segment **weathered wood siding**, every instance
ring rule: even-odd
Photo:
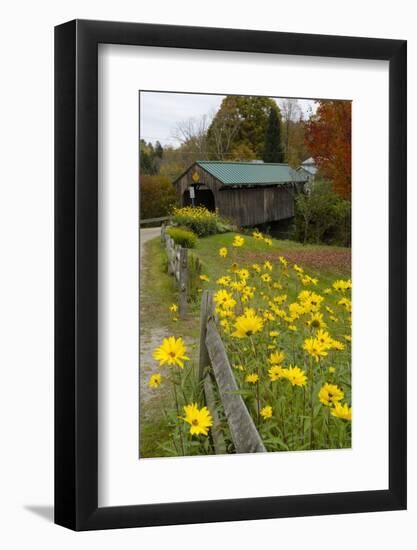
[[[181,205],[183,205],[183,195],[190,185],[195,183],[192,178],[192,173],[197,172],[200,177],[199,184],[208,187],[213,193],[215,201],[215,207],[219,214],[234,221],[241,226],[251,226],[290,218],[294,216],[294,196],[296,191],[293,186],[289,185],[243,188],[235,188],[227,189],[215,178],[206,172],[198,165],[193,165],[176,183],[177,190],[181,198]]]
[[[216,197],[216,206],[220,214],[232,219],[241,226],[250,226],[290,218],[294,216],[294,197],[292,188],[280,187],[262,187],[258,188],[240,189],[221,190]]]

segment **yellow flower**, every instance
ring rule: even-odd
[[[321,303],[324,299],[323,297],[313,292],[305,290],[300,293],[298,297],[300,302],[306,312],[316,312],[320,309]]]
[[[280,255],[279,260],[281,264],[284,268],[287,268],[288,264],[288,262],[285,257],[281,256]]]
[[[208,276],[204,274],[200,275],[200,280],[207,282],[211,281],[210,280]]]
[[[237,273],[237,272],[239,269],[239,267],[237,263],[235,262],[233,262],[230,268],[230,271],[233,273]]]
[[[289,326],[288,324],[288,330],[296,332],[294,331],[297,331],[297,327],[294,325],[290,324]]]
[[[163,339],[162,345],[153,352],[153,357],[162,365],[166,363],[169,365],[177,365],[182,368],[184,368],[184,361],[190,359],[185,355],[187,350],[183,340],[180,338],[176,339],[173,335],[171,337]]]
[[[285,357],[285,353],[281,351],[278,352],[270,354],[270,356],[268,360],[272,365],[279,365],[284,361]]]
[[[260,273],[261,269],[261,268],[259,264],[252,264],[252,268],[258,273]]]
[[[269,246],[272,246],[272,239],[268,238],[264,238],[264,242]]]
[[[350,313],[352,310],[352,306],[351,301],[347,298],[343,298],[338,301],[338,305],[342,305],[345,306],[346,310]]]
[[[230,277],[226,275],[219,278],[216,282],[219,285],[225,286],[229,286],[231,283],[232,282]]]
[[[346,339],[349,343],[350,342],[352,341],[352,337],[349,335],[344,335],[345,341]]]
[[[346,403],[342,405],[342,404],[336,402],[334,405],[333,409],[331,411],[331,415],[338,418],[345,420],[351,421],[352,419],[352,410],[351,406],[350,409]]]
[[[261,275],[261,279],[262,281],[267,283],[271,281],[271,276],[269,274],[265,273]]]
[[[260,412],[261,415],[265,420],[272,417],[273,411],[273,410],[271,406],[266,406],[262,408]]]
[[[303,386],[307,384],[307,378],[304,371],[297,367],[293,367],[291,366],[287,369],[283,369],[283,377],[287,378],[293,386]]]
[[[252,233],[252,236],[257,240],[261,240],[263,239],[263,235],[258,230],[254,230]]]
[[[219,250],[219,255],[224,258],[226,257],[228,253],[228,249],[225,247],[221,247]]]
[[[345,345],[337,340],[332,339],[331,344],[331,349],[336,349],[334,350],[342,351],[345,349]]]
[[[293,268],[297,273],[302,274],[304,273],[304,271],[301,267],[296,264],[294,264]]]
[[[273,330],[269,332],[269,336],[273,338],[276,337],[278,337],[280,333],[278,332],[280,331]]]
[[[310,326],[315,329],[322,329],[326,327],[326,324],[321,313],[313,313],[315,314],[311,314],[311,318],[308,322],[309,326]]]
[[[172,304],[169,308],[170,312],[175,313],[178,311],[178,306],[176,304]]]
[[[222,306],[226,309],[233,309],[236,304],[236,302],[228,291],[222,289],[218,291],[217,291],[213,298],[216,303]]]
[[[196,403],[184,406],[185,417],[179,417],[190,425],[190,435],[202,435],[207,436],[209,427],[213,425],[212,418],[207,407],[202,407],[200,410]]]
[[[254,384],[258,382],[259,378],[258,374],[254,373],[252,374],[248,374],[245,378],[245,380],[246,382]]]
[[[237,317],[235,324],[235,331],[232,336],[240,338],[248,337],[257,332],[261,331],[263,327],[263,322],[262,318],[258,317],[252,310],[247,309],[244,315]]]
[[[248,270],[246,269],[240,269],[237,273],[239,277],[243,280],[245,280],[249,278],[250,274]]]
[[[283,377],[283,373],[284,369],[282,367],[275,365],[276,366],[272,366],[268,371],[269,376],[271,380],[271,381],[275,381]]]
[[[314,338],[310,338],[305,340],[303,347],[303,349],[313,357],[315,358],[316,362],[318,362],[319,358],[327,356],[326,348],[318,339]]]
[[[336,368],[334,367],[329,367],[328,370],[329,373],[334,374],[336,372]]]
[[[154,374],[150,377],[148,385],[152,388],[158,388],[161,383],[161,376],[158,372],[158,374]]]
[[[338,386],[333,384],[325,383],[320,390],[318,395],[320,401],[323,405],[330,406],[340,401],[344,398],[344,393]]]
[[[272,264],[267,260],[266,260],[263,265],[264,269],[269,270],[267,271],[272,271]]]
[[[242,365],[234,365],[233,368],[240,371],[241,372],[245,371],[245,367]]]
[[[316,334],[316,338],[320,344],[325,348],[323,349],[330,349],[333,347],[333,343],[334,341],[329,334],[329,333],[322,329],[319,329]]]
[[[331,288],[327,288],[323,290],[323,293],[326,294],[330,294],[332,293],[332,289]]]
[[[351,280],[336,280],[332,285],[335,290],[340,291],[344,293],[347,290],[352,288],[352,284]]]
[[[245,240],[242,236],[238,235],[235,235],[234,240],[232,244],[232,246],[237,247],[241,247],[244,245],[245,241]]]

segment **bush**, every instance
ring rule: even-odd
[[[218,233],[224,233],[232,230],[233,228],[230,223],[223,219],[216,213],[210,211],[203,207],[200,206],[196,207],[192,207],[174,208],[172,216],[173,223],[178,225],[187,227],[200,237],[211,235]]]
[[[310,194],[300,194],[295,197],[295,207],[296,239],[305,243],[321,243],[344,246],[350,246],[351,242],[351,203],[332,191],[330,182],[318,180],[314,182],[312,189]]]
[[[177,227],[168,227],[167,232],[172,239],[173,239],[175,243],[185,248],[194,248],[196,244],[198,239],[197,235],[193,232],[185,228]]]
[[[178,196],[175,188],[169,178],[161,176],[148,176],[140,175],[140,213],[141,219],[146,219],[165,216],[168,216],[173,207],[178,203]]]

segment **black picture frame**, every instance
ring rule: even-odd
[[[76,530],[87,530],[285,517],[395,510],[406,509],[406,111],[406,41],[212,28],[187,27],[98,21],[74,20],[55,27],[55,345],[55,523]],[[98,508],[98,313],[98,44],[114,44],[329,57],[377,60],[387,60],[389,64],[389,489],[327,494],[315,494]]]

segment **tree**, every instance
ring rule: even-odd
[[[306,143],[315,161],[322,176],[332,182],[333,190],[344,198],[350,199],[351,193],[351,101],[330,101],[320,100],[316,114],[306,123]]]
[[[330,182],[321,180],[316,180],[309,194],[301,193],[297,195],[295,199],[296,213],[295,217],[296,227],[296,235],[297,239],[304,243],[310,242],[321,243],[336,244],[344,246],[349,246],[351,237],[350,230],[351,225],[350,220],[351,206],[349,201],[342,198],[332,190]]]
[[[173,206],[178,203],[178,197],[176,189],[168,177],[141,175],[139,180],[140,198],[140,217],[144,219],[165,216],[169,214]]]
[[[287,162],[289,162],[290,152],[290,144],[292,135],[292,131],[294,127],[294,122],[301,122],[302,116],[301,109],[297,99],[289,98],[285,98],[281,104],[281,111],[283,122],[284,133],[285,155]]]
[[[265,137],[265,142],[263,158],[264,162],[272,162],[279,163],[283,162],[283,154],[281,140],[281,121],[276,109],[271,108],[269,114],[267,127]]]
[[[140,141],[140,173],[146,175],[158,175],[163,155],[163,149],[159,141],[155,142],[155,148],[151,142],[147,143],[142,138]]]
[[[199,159],[207,159],[207,133],[209,122],[209,118],[206,114],[197,119],[193,117],[186,120],[181,121],[176,124],[172,133],[173,137],[181,143],[181,146],[191,148],[197,153]]]
[[[209,127],[207,134],[209,149],[209,155],[211,159],[233,160],[233,150],[244,145],[255,154],[255,158],[262,159],[265,145],[265,137],[270,110],[275,110],[280,117],[279,107],[273,99],[265,97],[249,96],[227,96],[222,102]]]

